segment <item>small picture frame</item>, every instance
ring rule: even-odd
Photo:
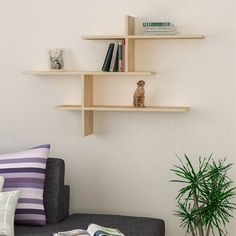
[[[56,48],[54,49],[49,49],[48,53],[49,53],[50,69],[53,70],[64,70],[64,50],[61,48]]]

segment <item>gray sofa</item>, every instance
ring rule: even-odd
[[[64,176],[65,168],[63,159],[53,158],[49,158],[47,164],[45,184],[44,195],[44,201],[47,220],[47,226],[41,226],[15,225],[15,236],[51,236],[54,232],[71,230],[79,228],[86,229],[90,223],[95,223],[107,227],[117,228],[127,236],[165,236],[165,228],[164,221],[160,219],[136,217],[113,215],[91,214],[74,214],[69,216],[69,186],[64,186]]]

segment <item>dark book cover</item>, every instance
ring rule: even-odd
[[[110,65],[113,53],[114,45],[114,43],[110,43],[110,44],[108,48],[106,56],[103,64],[102,71],[109,71],[110,67]]]
[[[113,71],[116,72],[120,71],[119,70],[119,55],[117,51],[115,62]],[[117,50],[118,50],[118,49],[117,48]]]

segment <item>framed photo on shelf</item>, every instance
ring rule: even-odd
[[[64,49],[60,48],[56,48],[54,49],[49,49],[48,53],[49,53],[50,69],[53,70],[64,70]]]

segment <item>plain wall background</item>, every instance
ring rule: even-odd
[[[236,1],[232,0],[129,0],[54,0],[7,0],[0,0],[0,152],[15,151],[46,143],[52,143],[50,156],[65,158],[66,165],[66,183],[71,185],[71,212],[109,213],[163,218],[166,222],[167,236],[183,236],[185,231],[179,228],[179,220],[171,214],[175,207],[175,197],[180,186],[168,182],[175,176],[169,170],[176,161],[175,153],[180,154],[187,153],[195,163],[199,156],[208,156],[213,152],[216,159],[228,156],[229,162],[235,162],[236,148],[235,63],[236,34],[235,21]],[[156,113],[94,112],[94,135],[82,138],[80,112],[64,112],[53,109],[56,105],[69,103],[75,104],[80,102],[80,78],[72,77],[40,77],[22,74],[23,70],[44,69],[48,67],[47,49],[59,47],[66,49],[66,68],[76,70],[99,70],[102,65],[109,42],[103,41],[81,41],[81,35],[114,34],[124,34],[124,17],[127,14],[137,17],[136,32],[142,32],[142,22],[148,20],[165,20],[175,23],[180,33],[205,34],[207,38],[203,40],[184,40],[136,41],[136,70],[149,70],[158,71],[157,75],[150,77],[103,77],[95,79],[94,104],[132,104],[132,98],[138,79],[146,80],[146,105],[187,105],[192,107],[189,113]],[[229,226],[229,235],[233,235],[236,230],[235,218]],[[236,181],[236,170],[234,166],[231,177]]]

